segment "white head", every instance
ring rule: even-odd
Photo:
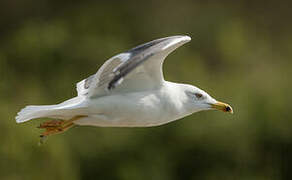
[[[225,103],[218,101],[213,98],[208,94],[204,91],[194,86],[190,85],[183,85],[183,89],[186,99],[185,103],[187,107],[188,110],[192,112],[196,112],[204,110],[219,110],[224,112],[233,113],[233,110],[231,106]]]

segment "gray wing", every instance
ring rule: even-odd
[[[163,81],[164,81],[162,67],[164,59],[173,51],[185,43],[191,40],[189,36],[173,36],[159,39],[143,44],[123,53],[117,55],[107,60],[97,72],[97,73],[85,79],[77,84],[78,96],[87,96],[91,97],[102,96],[111,93],[111,94],[116,93],[127,92],[144,91],[154,89],[160,86]]]

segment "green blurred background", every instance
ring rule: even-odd
[[[223,180],[235,179],[250,180],[269,180],[290,179],[292,156],[291,80],[292,76],[292,44],[291,1],[254,1],[250,0],[226,1],[161,1],[155,0],[143,1],[105,1],[1,0],[0,5],[0,175],[1,180],[43,179],[41,180],[64,179],[76,180],[83,179],[117,179],[126,180],[145,179],[174,180],[178,179]],[[76,95],[75,83],[96,72],[105,60],[116,54],[140,44],[158,38],[182,34],[192,36],[192,41],[179,49],[169,56],[164,66],[166,80],[195,84],[218,99],[230,103],[236,112],[232,115],[215,111],[201,112],[164,126],[148,128],[114,128],[76,127],[62,135],[51,136],[46,144],[39,147],[38,143],[40,131],[35,127],[45,119],[22,124],[16,124],[14,118],[17,112],[27,104],[53,104],[61,102]]]

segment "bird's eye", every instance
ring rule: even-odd
[[[198,99],[203,97],[203,95],[199,93],[195,93],[195,95]]]

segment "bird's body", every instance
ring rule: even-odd
[[[178,47],[191,40],[188,36],[173,36],[152,41],[115,56],[110,59],[99,69],[97,73],[85,79],[77,84],[77,88],[78,96],[56,105],[42,106],[28,106],[18,113],[16,120],[19,123],[28,121],[32,119],[46,117],[62,119],[61,123],[54,121],[43,124],[40,127],[47,130],[45,135],[49,135],[65,129],[72,126],[73,124],[106,127],[145,127],[161,125],[184,117],[198,111],[212,109],[219,109],[225,111],[232,112],[231,107],[214,99],[205,92],[194,86],[165,81],[163,77],[162,66],[164,60],[166,56]]]
[[[169,93],[175,91],[180,92],[178,88],[180,87],[179,84],[165,82],[165,84],[158,89],[148,91],[119,94],[114,95],[110,96],[105,96],[86,102],[90,108],[85,110],[88,112],[84,113],[90,115],[75,122],[76,124],[83,125],[105,126],[120,127],[138,127],[155,126],[167,123],[185,116],[192,113],[185,108],[184,100],[186,99],[185,95],[182,93],[177,94]]]
[[[181,118],[194,112],[186,107],[187,105],[187,98],[185,93],[180,93],[180,88],[186,85],[182,84],[173,83],[165,81],[163,86],[155,90],[136,92],[130,92],[108,96],[104,96],[92,99],[88,99],[83,97],[76,97],[56,105],[44,106],[35,106],[43,109],[36,111],[40,116],[62,119],[70,119],[76,116],[85,116],[73,122],[76,124],[83,125],[106,127],[141,127],[161,125],[175,120]],[[34,107],[34,106],[28,106],[28,110]],[[171,93],[175,91],[178,93]]]

